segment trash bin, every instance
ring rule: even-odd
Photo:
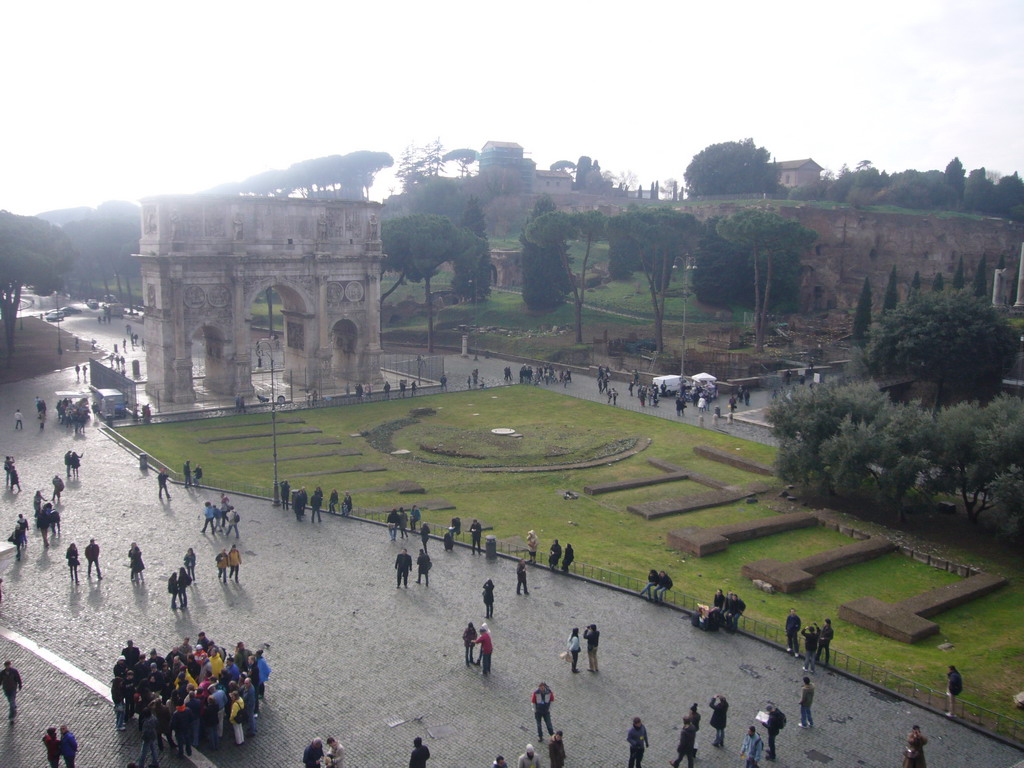
[[[497,559],[497,543],[495,535],[489,535],[486,537],[485,550],[486,559]]]
[[[144,453],[139,453],[139,465],[140,471],[148,471],[148,454]]]

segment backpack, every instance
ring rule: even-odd
[[[780,731],[784,729],[787,723],[787,719],[785,714],[780,710],[776,708],[777,718],[777,726]]]
[[[240,520],[240,515],[236,512],[235,512],[232,517],[231,521],[233,524],[237,524]]]

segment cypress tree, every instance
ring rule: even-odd
[[[910,287],[911,291],[915,292],[919,292],[921,287],[922,283],[919,271],[915,271],[915,273],[912,279]]]
[[[932,287],[932,292],[940,292],[944,290],[945,286],[944,276],[941,272],[937,272],[933,280]]]
[[[987,258],[983,255],[977,266],[973,283],[973,294],[977,297],[984,298],[988,295],[987,280]]]
[[[852,337],[855,344],[862,346],[866,340],[871,323],[872,295],[869,279],[866,276],[857,305],[853,322]]]
[[[952,285],[954,290],[963,290],[965,283],[964,264],[962,255],[961,256],[956,270],[954,274]]]
[[[895,263],[891,270],[883,300],[882,312],[886,313],[896,308],[898,304],[898,276]]]

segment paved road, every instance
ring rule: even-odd
[[[791,723],[779,740],[779,766],[897,766],[905,733],[918,722],[930,738],[928,753],[932,766],[1013,766],[1022,755],[951,722],[826,672],[818,672],[814,730],[797,729],[798,663],[751,638],[695,632],[679,614],[626,595],[538,569],[530,574],[530,597],[516,597],[513,563],[487,561],[462,549],[447,555],[432,541],[431,585],[395,590],[392,566],[397,549],[378,526],[332,517],[317,525],[301,524],[266,503],[235,497],[242,519],[239,545],[244,555],[240,584],[220,585],[214,579],[213,556],[225,542],[199,533],[198,509],[211,494],[174,489],[171,503],[157,503],[155,479],[93,429],[77,439],[49,423],[44,431],[14,432],[8,418],[0,428],[4,452],[18,457],[24,493],[0,498],[0,516],[11,528],[18,512],[30,513],[32,491],[47,487],[68,447],[85,453],[80,480],[66,490],[61,543],[47,551],[33,534],[26,559],[5,574],[1,622],[105,682],[113,662],[126,639],[164,651],[202,629],[221,643],[265,647],[273,671],[257,737],[238,749],[230,746],[210,756],[218,767],[297,765],[302,748],[313,736],[337,735],[346,746],[349,767],[404,765],[414,736],[423,735],[434,756],[432,766],[488,765],[499,752],[514,760],[537,736],[528,701],[531,690],[543,679],[555,690],[554,723],[565,732],[570,765],[612,765],[627,758],[625,733],[634,714],[643,717],[652,737],[647,763],[660,766],[673,757],[680,719],[692,702],[701,704],[700,763],[710,766],[737,766],[742,729],[769,700],[779,703]],[[41,729],[57,720],[68,720],[82,742],[81,767],[122,765],[137,748],[136,732],[113,733],[111,713],[96,695],[0,641],[0,648],[21,666],[27,680],[17,724],[0,730],[0,754],[42,763]],[[481,584],[489,577],[497,583],[494,674],[486,680],[464,665],[460,637],[466,621],[482,622]],[[592,623],[602,629],[601,673],[573,675],[558,657],[571,628]],[[199,578],[187,611],[171,612],[164,582],[190,545],[200,554]],[[62,552],[72,540],[82,548],[92,536],[101,542],[106,578],[70,585]],[[72,370],[3,388],[4,409],[31,408],[33,394],[67,388]],[[711,749],[705,702],[720,691],[732,702],[726,750]],[[145,586],[128,583],[126,552],[132,540],[140,542],[148,567]]]

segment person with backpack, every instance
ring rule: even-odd
[[[774,761],[776,758],[776,738],[779,733],[786,725],[786,717],[784,713],[776,707],[772,705],[768,705],[768,718],[765,724],[768,735],[768,740],[767,759]]]
[[[757,732],[755,726],[748,727],[748,732],[744,739],[740,756],[745,758],[745,768],[758,768],[760,760],[762,759],[764,748],[763,741]]]
[[[232,506],[228,513],[228,519],[229,523],[224,534],[225,536],[229,535],[232,529],[235,531],[237,540],[239,537],[238,523],[240,522],[240,516],[236,509]]]
[[[218,578],[222,583],[227,583],[228,554],[226,549],[222,549],[216,556],[216,566],[218,570]]]

